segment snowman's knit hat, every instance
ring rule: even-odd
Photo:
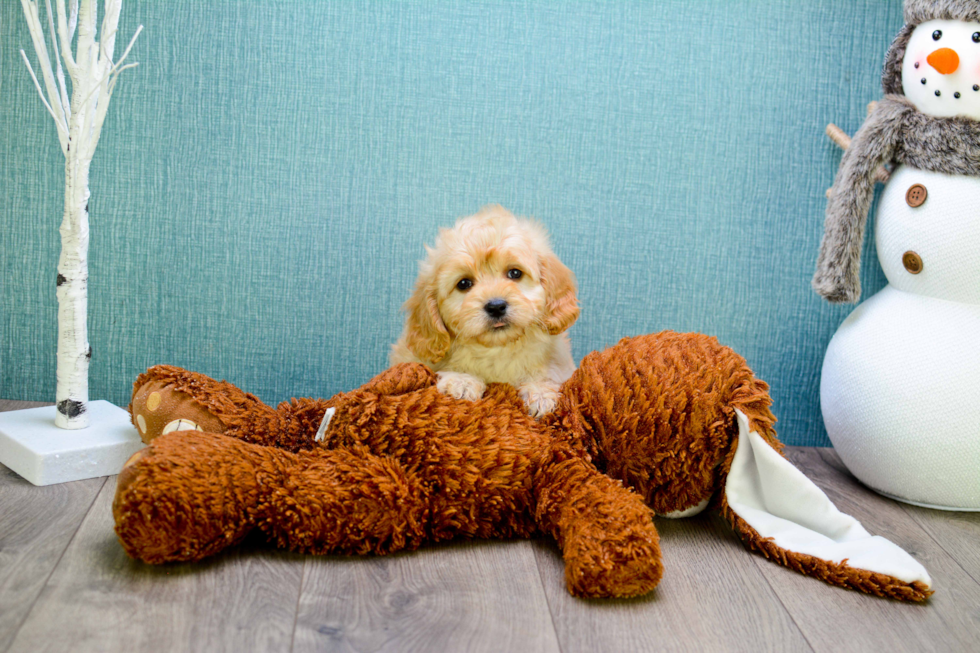
[[[901,78],[902,61],[913,30],[921,23],[937,19],[980,22],[980,0],[905,0],[904,9],[905,26],[895,38],[886,56],[882,73],[882,86],[885,94],[904,94]]]
[[[980,0],[906,0],[904,4],[904,15],[906,24],[914,26],[930,20],[939,19],[970,21],[980,21]]]

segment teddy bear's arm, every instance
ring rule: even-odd
[[[658,535],[653,523],[653,513],[636,494],[617,481],[602,474],[590,463],[580,457],[559,455],[535,474],[534,483],[537,497],[536,516],[539,527],[556,538],[563,553],[567,586],[570,594],[581,597],[630,597],[647,593],[657,585],[662,575],[662,566]]]
[[[391,395],[404,394],[435,385],[437,378],[435,373],[428,367],[420,363],[404,363],[395,365],[376,376],[362,386],[359,390],[381,395]]]

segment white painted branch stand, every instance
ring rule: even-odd
[[[144,446],[137,432],[130,422],[128,411],[102,400],[87,403],[91,426],[80,430],[67,430],[55,426],[56,406],[48,406],[0,413],[0,462],[35,485],[40,486],[117,474],[129,457]]]
[[[20,51],[47,111],[55,122],[66,163],[65,211],[60,231],[62,248],[58,266],[57,291],[59,306],[56,407],[0,413],[0,462],[39,486],[118,473],[127,458],[143,446],[135,429],[129,425],[128,412],[104,401],[88,403],[88,368],[92,352],[87,339],[87,317],[89,170],[119,73],[137,63],[123,64],[143,26],[138,28],[119,60],[112,60],[122,0],[105,0],[100,34],[101,43],[96,41],[98,0],[71,0],[68,13],[65,9],[65,0],[57,0],[57,29],[49,0],[45,0],[47,22],[56,68],[52,70],[37,0],[21,0],[47,94],[43,90],[25,53]],[[70,47],[77,27],[78,35],[74,57]],[[64,69],[72,82],[70,102]]]

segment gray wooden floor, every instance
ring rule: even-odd
[[[790,448],[789,458],[822,488],[841,510],[855,516],[873,533],[886,536],[916,556],[932,574],[937,594],[925,605],[909,605],[838,589],[796,574],[745,551],[723,521],[709,515],[681,521],[658,520],[667,571],[654,595],[636,600],[577,600],[565,592],[561,557],[550,541],[470,542],[385,557],[306,557],[272,549],[254,540],[204,563],[153,567],[128,559],[115,539],[111,514],[115,476],[37,488],[0,465],[0,651],[392,651],[777,651],[980,651],[980,514],[939,512],[900,504],[867,491],[849,475],[831,449]],[[0,400],[0,410],[39,405]]]

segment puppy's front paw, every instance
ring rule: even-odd
[[[453,372],[438,372],[437,389],[444,394],[451,396],[457,399],[472,401],[478,400],[482,397],[486,389],[486,384],[480,379],[476,377],[465,373]]]
[[[528,409],[528,412],[532,417],[539,418],[551,412],[556,406],[559,396],[558,388],[554,385],[547,383],[527,383],[519,387],[519,394]]]

